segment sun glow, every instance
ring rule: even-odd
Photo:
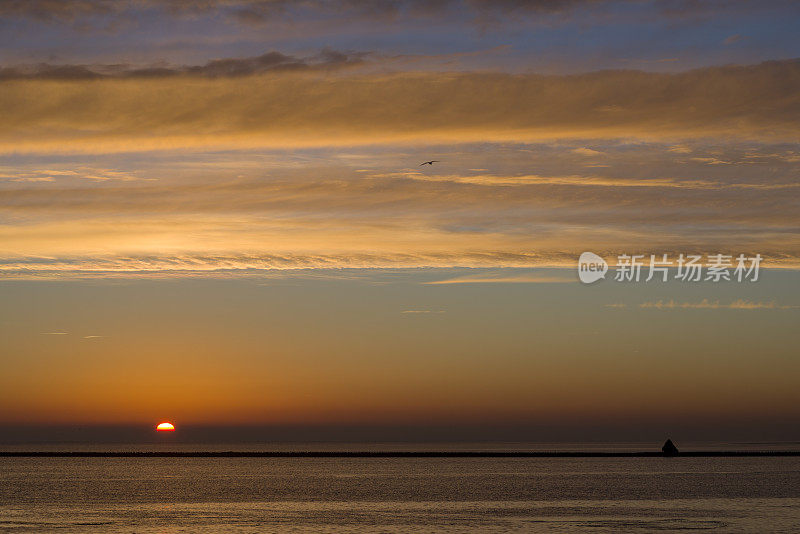
[[[174,431],[176,427],[172,424],[168,422],[163,422],[159,424],[158,424],[156,428],[157,431]]]

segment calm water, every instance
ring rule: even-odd
[[[128,532],[151,533],[204,532],[512,532],[672,532],[706,530],[721,532],[800,532],[800,458],[668,458],[440,459],[166,458],[0,458],[0,530],[11,532]]]

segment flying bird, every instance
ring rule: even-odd
[[[427,161],[420,164],[420,166],[426,165],[433,165],[433,163],[440,161],[438,160],[430,160],[432,161]]]

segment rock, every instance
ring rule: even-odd
[[[670,456],[674,456],[680,454],[678,449],[671,440],[672,439],[667,439],[662,447],[662,451],[664,455]]]

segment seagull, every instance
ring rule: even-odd
[[[426,165],[433,165],[433,163],[440,161],[438,160],[430,160],[432,161],[427,161],[420,164],[420,166]]]

